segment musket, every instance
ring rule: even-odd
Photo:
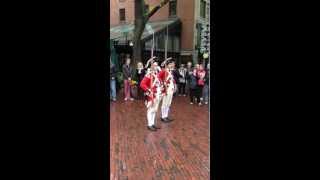
[[[151,58],[147,61],[147,62],[145,66],[145,68],[149,68],[148,67],[151,61],[152,63],[156,57],[155,56]]]
[[[161,66],[164,66],[167,61],[172,59],[172,57],[170,57],[168,58],[161,63]]]

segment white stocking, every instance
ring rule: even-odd
[[[155,111],[152,115],[153,125],[155,125],[156,118],[156,114]]]
[[[148,126],[152,126],[153,124],[152,114],[151,109],[148,109],[147,112],[147,114]]]
[[[163,107],[161,108],[162,118],[166,118],[167,117],[166,114],[166,107]]]

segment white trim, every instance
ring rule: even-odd
[[[190,51],[180,51],[180,55],[183,56],[192,56],[193,55],[193,51],[192,50]]]

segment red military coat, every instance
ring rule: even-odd
[[[144,78],[142,80],[140,84],[140,86],[145,92],[149,92],[149,95],[147,97],[147,101],[151,101],[155,98],[157,94],[161,94],[161,92],[160,92],[162,88],[161,89],[161,85],[162,87],[160,79],[158,78],[158,74],[150,73],[148,74],[146,74]]]
[[[167,94],[169,90],[170,91],[174,92],[175,89],[174,88],[176,87],[176,83],[172,74],[173,73],[171,73],[166,69],[162,69],[159,73],[159,75],[158,76],[161,81],[162,85],[163,83],[164,88],[162,92],[163,94]],[[174,85],[172,86],[174,87],[170,87],[170,84]],[[172,89],[169,89],[170,88]]]

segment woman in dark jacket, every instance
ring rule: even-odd
[[[200,102],[200,98],[197,97],[197,76],[195,68],[193,72],[193,73],[188,75],[189,85],[189,90],[190,100],[190,104],[196,103]]]
[[[180,77],[179,78],[179,96],[186,96],[186,90],[185,92],[186,82],[186,76],[187,70],[184,66],[184,64],[181,64],[179,70],[178,69]]]
[[[173,64],[172,73],[174,80],[175,81],[177,85],[177,89],[179,89],[179,79],[180,75],[178,70],[176,69],[175,64],[174,62]],[[174,94],[175,97],[178,92],[177,90]]]

